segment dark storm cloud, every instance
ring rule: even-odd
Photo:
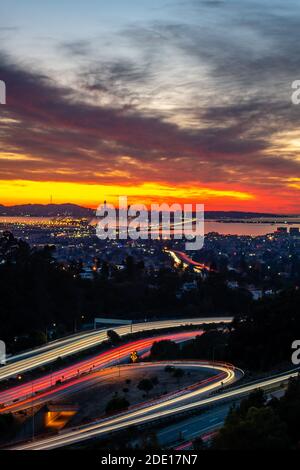
[[[37,160],[28,161],[1,161],[0,177],[15,178],[17,169],[19,178],[31,175],[32,179],[47,179],[50,173],[55,173],[59,169],[63,171],[61,176],[55,175],[55,179],[67,179],[69,170],[71,180],[100,182],[101,176],[94,177],[95,172],[105,174],[117,170],[124,169],[124,163],[120,162],[119,157],[124,155],[131,156],[139,162],[131,178],[136,181],[145,176],[143,164],[151,165],[145,173],[154,180],[167,179],[170,164],[175,171],[171,177],[173,181],[181,181],[188,177],[197,177],[197,169],[208,180],[212,179],[211,173],[213,169],[213,178],[222,180],[226,172],[233,168],[238,172],[257,167],[268,169],[269,164],[278,172],[288,174],[300,166],[294,161],[282,161],[282,168],[279,161],[265,158],[260,154],[267,146],[267,141],[260,135],[254,139],[250,132],[256,125],[246,117],[253,109],[257,115],[258,104],[242,109],[216,108],[207,110],[204,116],[208,121],[215,122],[215,126],[201,131],[184,130],[155,118],[146,117],[137,112],[131,112],[90,105],[86,103],[75,101],[74,90],[57,86],[44,75],[39,75],[11,65],[8,59],[1,55],[0,74],[8,85],[9,94],[8,105],[5,116],[17,120],[14,124],[10,123],[1,125],[1,151],[30,155]],[[230,125],[218,127],[218,123],[229,119],[233,116],[237,120]],[[176,174],[176,167],[181,170]]]

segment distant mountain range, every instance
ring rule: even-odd
[[[61,216],[78,217],[80,218],[85,217],[92,217],[95,215],[95,211],[91,209],[82,207],[74,204],[50,204],[46,205],[38,204],[28,204],[26,205],[22,205],[8,206],[0,205],[0,216],[20,216],[43,217],[57,217]]]
[[[32,204],[9,206],[0,205],[0,216],[20,216],[43,217],[55,217],[66,216],[80,218],[87,218],[95,216],[95,210],[79,206],[80,205],[65,203],[67,204],[49,204],[45,205],[39,204]],[[239,219],[262,218],[287,217],[294,217],[293,215],[265,213],[233,211],[205,211],[205,219]]]

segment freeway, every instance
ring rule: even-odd
[[[272,386],[281,384],[298,375],[298,370],[294,369],[284,374],[275,376],[210,396],[203,396],[203,395],[216,388],[216,384],[211,384],[186,394],[173,397],[166,400],[147,404],[138,409],[133,410],[129,410],[114,417],[105,419],[95,423],[65,431],[53,436],[33,442],[14,447],[15,450],[40,450],[53,449],[77,443],[82,441],[125,429],[131,426],[135,426],[157,421],[169,416],[181,414],[206,406],[221,403],[227,400],[235,400],[259,388],[267,389]],[[228,374],[225,380],[220,381],[225,385],[232,382],[237,379],[238,370],[232,367],[224,365],[217,366],[215,363],[211,365]]]
[[[122,413],[116,416],[100,420],[94,423],[67,430],[58,434],[58,435],[13,447],[14,450],[40,450],[53,449],[73,444],[116,431],[130,427],[128,426],[143,424],[150,421],[161,419],[165,416],[169,416],[193,407],[200,401],[209,400],[208,396],[212,391],[224,386],[232,383],[240,378],[243,374],[241,371],[228,364],[222,363],[212,363],[205,361],[191,361],[187,362],[181,361],[169,361],[165,364],[183,367],[208,369],[209,368],[218,373],[216,380],[210,381],[200,384],[196,387],[191,387],[184,391],[180,391],[165,397],[146,403]]]
[[[174,442],[185,441],[176,447],[175,450],[185,450],[192,449],[192,442],[196,437],[201,437],[204,442],[208,442],[213,438],[224,423],[232,404],[231,402],[226,401],[226,403],[214,406],[205,410],[199,415],[193,416],[183,420],[175,425],[167,426],[158,432],[157,436],[160,444],[172,448],[174,447]],[[274,398],[280,399],[285,393],[284,389],[280,388],[279,390],[266,392],[266,397],[268,401]],[[235,405],[239,404],[242,399],[241,397],[235,404]]]
[[[30,370],[37,368],[55,361],[60,357],[62,358],[94,347],[102,343],[107,340],[107,332],[109,328],[103,329],[81,334],[53,342],[38,349],[11,357],[8,364],[0,368],[0,381],[16,376]],[[138,332],[165,329],[169,329],[186,325],[201,325],[215,323],[232,323],[232,317],[203,317],[205,318],[182,319],[156,321],[136,323],[131,326],[121,326],[113,329],[121,336],[126,335],[132,332]]]
[[[203,333],[200,329],[195,331],[189,331],[173,334],[163,335],[134,341],[108,350],[88,359],[76,363],[70,366],[17,386],[0,392],[0,402],[1,406],[0,413],[6,413],[10,411],[15,411],[31,407],[35,402],[40,403],[55,397],[59,393],[68,393],[79,385],[87,384],[91,380],[94,372],[102,369],[107,368],[128,360],[132,351],[136,351],[142,353],[151,349],[153,342],[164,340],[172,340],[178,342],[183,342]]]
[[[116,380],[116,373],[119,377],[125,373],[131,374],[135,372],[139,374],[145,369],[152,368],[154,372],[161,373],[168,363],[164,362],[160,362],[150,363],[144,363],[130,364],[114,366],[99,370],[83,376],[71,380],[64,384],[54,387],[36,395],[5,406],[0,412],[1,413],[16,412],[39,406],[49,402],[57,401],[66,396],[73,395],[85,389],[88,389],[96,384],[100,384],[110,383]],[[196,388],[221,377],[225,378],[225,373],[216,373],[204,362],[201,364],[203,372],[207,371],[210,377],[188,387],[189,390]],[[183,390],[179,390],[164,395],[164,397],[177,395],[183,393],[187,388]],[[188,369],[188,361],[183,367]],[[189,368],[193,370],[193,365]]]
[[[168,252],[174,260],[176,264],[184,263],[185,265],[189,266],[189,265],[200,270],[201,270],[205,269],[209,271],[213,271],[209,266],[199,262],[195,261],[184,252],[178,251],[176,251],[166,250],[167,254]]]
[[[227,415],[231,405],[230,403],[226,403],[218,407],[214,407],[199,415],[189,417],[174,424],[168,425],[164,428],[159,430],[157,433],[157,437],[160,445],[164,447],[170,446],[176,442],[185,441],[190,441],[199,436],[205,435],[214,431],[221,427]]]

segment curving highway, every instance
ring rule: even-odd
[[[133,426],[140,425],[162,419],[166,417],[191,411],[197,408],[239,398],[259,388],[267,389],[272,386],[281,384],[286,382],[291,378],[297,376],[299,371],[294,369],[284,374],[275,376],[246,385],[211,396],[204,396],[218,387],[232,383],[242,374],[242,372],[226,364],[222,365],[211,364],[211,366],[216,368],[221,372],[226,372],[226,378],[218,383],[210,384],[184,394],[163,400],[146,404],[138,409],[130,410],[112,418],[108,418],[89,425],[67,430],[58,434],[58,435],[14,447],[13,450],[48,450],[70,445],[89,439]]]
[[[200,270],[214,271],[209,266],[199,262],[195,261],[184,252],[178,251],[173,250],[173,251],[170,250],[166,250],[166,253],[169,253],[177,265],[178,264],[183,263],[188,266],[191,266]]]
[[[132,426],[137,426],[158,421],[169,416],[183,414],[204,406],[227,403],[240,398],[259,388],[268,389],[286,383],[289,379],[298,375],[299,369],[293,369],[282,374],[259,380],[255,382],[222,391],[223,386],[232,384],[244,375],[242,371],[229,364],[203,361],[168,361],[160,365],[180,365],[180,367],[214,369],[215,376],[185,389],[170,394],[150,402],[143,403],[115,416],[97,420],[81,426],[64,430],[54,435],[11,447],[12,450],[49,450],[76,444],[84,441],[113,433]],[[97,368],[110,367],[118,363],[134,349],[141,351],[148,351],[155,339],[170,338],[180,341],[184,341],[189,337],[199,333],[199,329],[195,332],[185,332],[148,339],[142,339],[119,347],[121,351],[117,348],[98,355],[97,360],[93,358]],[[41,349],[36,356],[23,358],[16,362],[10,364],[2,369],[33,359],[49,361],[48,357],[44,358],[45,354],[55,354],[63,348],[73,348],[82,342],[93,340],[101,341],[107,330],[97,331],[60,341]],[[65,384],[58,385],[52,393],[64,393],[63,386],[70,387],[69,391],[77,391],[86,381],[93,380],[95,374],[109,374],[110,371],[93,372],[90,360],[82,361],[77,377],[68,379]],[[177,320],[159,322],[143,323],[134,326],[143,329],[151,329],[170,328],[189,323],[200,325],[209,322],[228,322],[232,319],[216,318],[218,319]],[[7,394],[5,399],[10,406],[20,406],[20,409],[26,408],[26,400],[32,405],[33,385],[24,384],[20,396],[24,398],[25,403],[14,404],[14,388],[2,393]],[[158,363],[148,363],[140,365],[132,365],[129,367],[157,367]],[[116,329],[120,335],[128,333],[129,327],[121,327]],[[46,401],[50,398],[39,394],[33,399],[39,401]],[[81,376],[80,371],[84,363],[83,374]],[[26,398],[26,392],[31,398]],[[77,365],[70,367],[74,370]]]
[[[201,330],[171,333],[149,338],[144,338],[119,346],[55,372],[40,378],[0,392],[0,413],[23,410],[29,407],[39,405],[67,393],[74,393],[95,379],[95,374],[107,374],[104,370],[127,360],[133,349],[143,353],[149,350],[155,340],[170,339],[177,341],[184,341],[202,333]],[[240,372],[232,366],[224,364],[210,363],[205,361],[191,362],[180,362],[180,367],[214,369],[214,377],[201,383],[184,390],[180,390],[153,402],[144,404],[113,418],[99,420],[83,427],[68,430],[60,439],[52,441],[53,436],[45,441],[36,441],[19,448],[30,448],[33,444],[46,449],[56,448],[81,441],[125,427],[161,417],[168,413],[178,413],[178,406],[194,405],[195,399],[203,398],[213,390],[236,380],[240,377]],[[11,358],[8,364],[0,369],[0,381],[15,375],[54,361],[60,357],[64,357],[89,348],[107,340],[107,332],[109,328],[85,333],[55,341],[33,351],[23,353]],[[216,317],[212,318],[183,319],[139,323],[134,325],[134,332],[167,329],[188,325],[201,325],[209,323],[228,323],[232,322],[232,317]],[[120,335],[125,335],[131,332],[131,326],[122,326],[113,329]],[[155,365],[147,362],[147,368]]]
[[[87,384],[94,372],[103,369],[107,368],[128,360],[131,352],[135,350],[139,353],[148,352],[151,348],[154,341],[169,340],[179,342],[183,342],[203,333],[200,329],[195,331],[191,331],[158,336],[134,341],[108,350],[88,359],[76,363],[62,369],[25,383],[0,392],[0,413],[6,413],[10,411],[15,411],[33,406],[34,402],[40,402],[51,398],[58,393],[72,391],[72,389],[80,384]]]
[[[4,380],[53,362],[60,357],[62,358],[94,347],[102,343],[107,340],[107,331],[112,328],[104,328],[106,329],[98,330],[59,340],[37,349],[9,358],[9,363],[0,368],[0,381]],[[201,325],[215,323],[232,323],[233,317],[206,317],[202,318],[168,320],[136,323],[132,327],[133,333],[152,330],[169,329],[186,325]],[[113,329],[121,336],[127,335],[131,332],[131,326],[121,326]]]
[[[172,414],[177,414],[183,410],[195,407],[200,402],[206,399],[205,397],[213,391],[225,385],[228,385],[239,379],[242,375],[241,371],[228,364],[222,363],[212,363],[205,361],[201,361],[197,362],[193,361],[170,361],[160,364],[164,366],[169,365],[179,366],[182,368],[192,368],[211,369],[218,374],[213,378],[202,382],[186,389],[173,393],[168,396],[142,404],[116,416],[99,420],[90,424],[70,429],[53,436],[16,446],[11,448],[13,450],[49,450],[73,444],[126,428],[130,426],[142,424],[159,419]],[[153,364],[141,365],[147,367],[157,367],[157,363]]]

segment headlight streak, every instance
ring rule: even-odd
[[[20,354],[15,357],[11,357],[8,364],[0,368],[0,381],[53,362],[60,357],[63,358],[98,345],[107,340],[107,328],[100,331],[94,331],[89,334],[85,333],[69,339],[63,339],[52,344],[32,351],[32,356],[28,357],[28,353]],[[170,320],[151,322],[142,322],[133,325],[133,332],[137,332],[173,328],[186,325],[198,325],[216,323],[232,323],[233,317],[217,317],[211,318],[207,317],[203,318]],[[122,336],[130,333],[130,326],[115,327],[115,331]]]
[[[116,417],[102,420],[95,424],[85,426],[66,431],[57,436],[14,447],[13,450],[35,450],[51,449],[68,445],[68,444],[75,443],[118,430],[126,428],[130,426],[148,422],[154,420],[195,407],[199,403],[194,401],[192,403],[180,404],[183,402],[196,399],[200,396],[208,393],[215,389],[232,382],[236,379],[236,370],[231,366],[208,363],[207,362],[201,363],[196,362],[192,363],[180,362],[181,367],[185,366],[199,368],[210,368],[226,373],[225,378],[220,379],[216,382],[179,396],[145,406],[140,409],[126,412]],[[170,362],[169,360],[168,365],[178,365],[178,362]]]

